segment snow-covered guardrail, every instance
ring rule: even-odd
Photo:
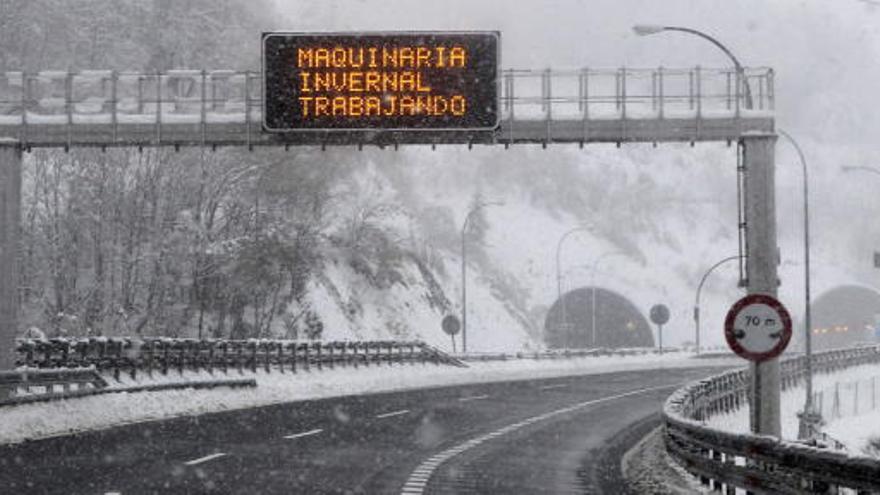
[[[100,374],[93,368],[73,368],[75,369],[23,370],[0,371],[0,405],[24,402],[20,397],[14,397],[14,392],[21,389],[41,389],[45,397],[65,396],[72,392],[81,392],[85,390],[100,390],[106,388],[108,384]],[[60,387],[60,391],[55,390]]]
[[[859,493],[880,493],[880,460],[822,448],[816,445],[779,440],[774,437],[729,432],[705,426],[704,420],[714,415],[727,413],[748,405],[748,370],[740,369],[696,382],[676,391],[667,401],[664,408],[665,440],[667,451],[689,471],[716,490],[726,489],[726,493],[733,494],[737,487],[758,494],[832,493],[833,487],[854,489]],[[880,363],[880,345],[823,352],[813,355],[813,368],[815,373],[826,373],[847,367]],[[804,356],[781,362],[782,389],[797,386],[804,377],[805,367]]]
[[[456,358],[465,361],[492,361],[522,359],[540,360],[545,359],[560,359],[607,356],[632,356],[661,353],[654,347],[638,347],[636,348],[571,348],[528,352],[524,351],[512,353],[494,352],[472,352],[455,354]],[[664,348],[662,353],[678,353],[683,350],[676,348]]]
[[[18,365],[30,368],[71,368],[94,367],[99,373],[111,374],[117,381],[123,372],[134,378],[140,372],[151,376],[155,373],[167,374],[172,370],[182,374],[184,370],[226,373],[231,370],[256,372],[257,370],[287,372],[348,366],[406,363],[431,363],[464,366],[460,361],[420,341],[351,341],[305,342],[282,340],[210,340],[155,338],[100,337],[72,339],[24,339],[17,342]]]

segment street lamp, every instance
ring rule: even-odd
[[[581,231],[592,232],[591,227],[580,226],[570,229],[561,236],[557,244],[556,255],[556,267],[557,289],[557,300],[560,301],[561,309],[561,324],[564,329],[567,322],[566,305],[564,298],[562,296],[562,287],[560,267],[561,250],[564,240],[570,235]]]
[[[467,352],[467,316],[466,279],[466,241],[465,234],[471,218],[473,214],[477,212],[484,207],[489,206],[495,206],[502,205],[502,202],[485,202],[474,205],[467,214],[462,226],[461,235],[461,266],[462,300],[462,352]]]
[[[777,133],[788,141],[795,148],[802,166],[803,186],[804,232],[805,308],[804,330],[805,340],[805,375],[806,393],[804,409],[799,415],[799,438],[811,438],[815,426],[821,419],[820,414],[814,410],[812,392],[812,360],[810,270],[810,239],[809,216],[808,171],[806,160],[802,150],[799,145],[792,136],[782,129],[777,129]]]
[[[733,53],[719,41],[710,35],[694,29],[683,27],[655,25],[634,25],[633,30],[638,36],[646,36],[660,33],[668,31],[674,31],[683,32],[695,35],[708,41],[720,49],[730,58],[734,65],[737,72],[738,77],[743,83],[745,94],[745,103],[747,109],[753,109],[753,104],[750,86],[743,67]]]
[[[711,272],[715,270],[718,267],[727,262],[740,259],[742,257],[738,255],[734,256],[730,256],[719,261],[707,270],[703,276],[698,286],[696,293],[694,310],[695,330],[695,337],[696,353],[700,354],[700,295],[704,284]]]
[[[596,347],[596,288],[595,282],[596,272],[599,264],[602,259],[615,255],[620,255],[625,256],[625,253],[618,251],[605,252],[597,258],[593,264],[591,278],[591,328],[592,338],[591,336],[592,348]]]

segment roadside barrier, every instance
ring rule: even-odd
[[[639,347],[637,348],[599,348],[557,349],[527,352],[505,353],[481,352],[457,353],[455,357],[463,361],[491,361],[521,359],[531,359],[535,360],[550,359],[563,359],[608,356],[631,356],[653,354],[661,354],[656,347]],[[663,349],[662,355],[683,352],[678,348],[670,347]]]
[[[880,459],[829,449],[831,441],[817,431],[812,442],[799,442],[780,440],[775,437],[728,432],[707,426],[704,422],[711,416],[729,413],[748,405],[749,377],[747,369],[739,369],[689,384],[669,397],[664,407],[664,438],[667,451],[687,470],[700,478],[703,484],[727,494],[735,494],[737,488],[758,494],[838,493],[839,488],[851,489],[860,494],[880,492]],[[820,352],[813,356],[813,373],[827,373],[855,366],[880,363],[880,345]],[[805,358],[801,356],[781,362],[781,379],[783,390],[799,385],[804,378]]]
[[[100,337],[75,339],[24,339],[17,342],[18,365],[30,368],[47,369],[92,367],[100,373],[110,375],[118,381],[123,373],[134,379],[141,373],[150,376],[172,372],[203,371],[210,373],[236,371],[240,373],[262,370],[266,372],[294,373],[343,366],[349,367],[425,363],[465,366],[462,362],[420,341],[348,341],[308,342],[277,340],[210,340],[155,338]]]

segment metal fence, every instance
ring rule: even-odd
[[[813,397],[813,403],[822,417],[831,420],[863,414],[877,410],[880,405],[880,374],[869,378],[857,380],[837,381],[833,385],[814,392]]]
[[[18,365],[37,369],[94,367],[98,372],[109,374],[119,381],[121,374],[127,374],[134,379],[139,372],[148,375],[202,370],[212,373],[271,371],[284,373],[347,366],[351,367],[411,363],[431,363],[464,366],[461,362],[420,341],[353,341],[307,342],[276,340],[210,340],[155,338],[102,338],[73,339],[35,339],[19,340],[17,349]]]
[[[259,72],[223,70],[173,70],[163,73],[147,73],[90,70],[82,71],[0,72],[0,136],[14,138],[26,144],[35,139],[67,140],[76,143],[86,132],[94,142],[113,143],[142,133],[157,142],[163,142],[163,133],[184,132],[219,139],[213,128],[236,124],[235,133],[245,133],[250,144],[261,131],[263,101],[261,76]],[[685,119],[704,120],[766,114],[775,107],[774,74],[771,68],[695,68],[539,70],[503,70],[497,82],[500,117],[511,133],[514,121],[577,121]]]
[[[665,441],[668,452],[688,470],[716,490],[734,494],[738,488],[759,494],[834,493],[839,488],[847,488],[862,493],[880,492],[880,460],[828,449],[821,446],[779,440],[773,437],[727,432],[706,426],[704,421],[712,415],[728,413],[748,404],[749,372],[744,369],[729,372],[691,384],[675,392],[667,401],[664,408]],[[813,368],[816,373],[827,373],[848,367],[870,364],[880,364],[880,346],[828,351],[814,355]],[[799,357],[781,362],[781,374],[783,390],[798,385],[804,377],[806,359]]]

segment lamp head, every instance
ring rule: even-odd
[[[637,35],[641,36],[645,36],[659,33],[665,30],[665,26],[657,25],[640,24],[633,26],[633,30]]]

